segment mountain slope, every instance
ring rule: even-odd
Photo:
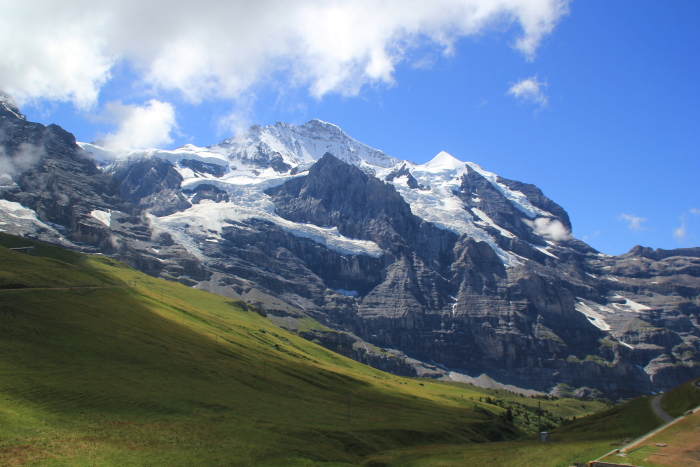
[[[0,192],[0,212],[11,232],[109,254],[144,272],[231,297],[261,303],[278,324],[296,330],[298,317],[309,316],[351,338],[352,351],[332,334],[308,332],[304,336],[359,359],[406,374],[425,375],[456,381],[478,381],[482,372],[501,383],[544,392],[556,391],[561,382],[586,395],[601,391],[612,397],[629,397],[644,392],[667,389],[700,373],[700,261],[696,249],[657,252],[639,247],[620,257],[604,256],[572,236],[567,212],[534,186],[502,178],[472,163],[464,163],[443,152],[423,166],[395,159],[355,141],[334,125],[314,120],[298,127],[281,123],[266,127],[252,127],[248,132],[207,148],[188,146],[171,151],[153,149],[117,155],[93,145],[43,139],[45,154],[35,164],[5,176]],[[0,108],[0,124],[32,134],[48,131],[23,119],[7,106]],[[14,180],[30,179],[39,169],[61,181],[49,191],[40,184],[19,184]],[[84,193],[74,197],[69,180],[74,171]],[[13,138],[4,145],[15,159],[21,139]],[[88,168],[71,167],[78,160]]]
[[[503,419],[504,409],[480,398],[489,392],[458,384],[442,384],[393,376],[351,361],[273,325],[260,310],[246,304],[141,274],[109,258],[68,253],[0,234],[0,244],[35,246],[41,257],[0,248],[0,330],[2,334],[0,380],[0,458],[4,464],[32,462],[38,465],[126,465],[130,463],[158,465],[308,465],[314,462],[358,463],[366,456],[383,450],[429,444],[482,442],[516,438],[523,432]],[[552,414],[581,415],[603,406],[594,401],[581,410],[579,401],[543,401],[542,405]],[[504,393],[498,396],[522,402],[522,407],[536,406],[538,402]]]

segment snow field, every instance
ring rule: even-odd
[[[104,167],[119,159],[156,157],[172,162],[183,178],[182,188],[192,190],[202,183],[210,184],[228,193],[232,203],[200,203],[184,212],[161,218],[153,218],[153,223],[174,235],[196,255],[200,248],[183,232],[194,229],[220,232],[227,220],[240,221],[256,218],[272,222],[294,235],[312,240],[344,254],[363,254],[377,257],[382,254],[376,243],[342,237],[336,229],[289,222],[276,215],[274,206],[264,192],[266,188],[278,185],[296,176],[304,176],[304,171],[294,176],[279,173],[271,168],[261,169],[256,160],[277,155],[288,165],[306,170],[327,152],[383,179],[401,164],[406,164],[415,178],[429,190],[417,190],[408,188],[406,176],[394,178],[393,185],[410,206],[413,213],[438,227],[488,243],[508,268],[522,263],[517,256],[501,249],[484,227],[493,227],[506,237],[515,238],[514,234],[499,226],[484,212],[473,208],[474,217],[464,207],[464,203],[452,192],[460,188],[462,175],[466,174],[468,166],[484,177],[519,209],[532,218],[539,215],[554,216],[531,205],[524,194],[510,189],[498,181],[497,176],[472,163],[465,163],[443,151],[426,164],[418,165],[396,159],[351,138],[335,125],[317,119],[300,126],[281,123],[265,127],[253,126],[245,133],[205,148],[187,145],[172,151],[153,149],[133,151],[121,154],[87,143],[78,143]],[[227,167],[227,173],[222,177],[195,173],[192,169],[181,165],[181,160],[191,160]],[[108,225],[109,214],[95,211],[92,216]],[[543,253],[556,258],[551,252],[541,249]]]

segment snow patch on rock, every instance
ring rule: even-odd
[[[481,168],[478,164],[470,162],[465,163],[473,170],[478,173],[487,180],[518,209],[527,215],[531,218],[537,217],[538,215],[551,218],[555,217],[553,214],[538,208],[532,205],[523,193],[509,188],[505,184],[498,182],[498,176]]]
[[[110,227],[111,221],[111,211],[92,210],[90,213],[91,216],[99,221],[105,225],[105,226]]]
[[[464,202],[453,193],[461,188],[461,176],[468,172],[465,163],[460,161],[443,151],[426,164],[420,165],[406,163],[416,180],[429,189],[411,189],[399,176],[390,182],[409,205],[413,214],[433,224],[440,229],[451,231],[459,235],[466,235],[478,241],[486,242],[497,254],[507,268],[521,264],[517,257],[499,247],[493,237],[482,228],[488,224],[500,230],[505,236],[514,236],[510,232],[497,226],[484,212],[474,212],[480,217],[476,219],[466,210]],[[389,170],[377,171],[377,176],[384,179],[389,175]]]
[[[603,331],[610,331],[611,329],[610,325],[605,321],[605,317],[587,305],[582,301],[578,301],[580,302],[575,303],[575,310],[583,314],[588,318],[589,322]]]
[[[613,298],[622,299],[626,300],[624,304],[613,303],[613,306],[624,311],[630,312],[634,312],[639,313],[643,311],[651,310],[651,308],[647,306],[640,304],[618,294],[616,294]]]

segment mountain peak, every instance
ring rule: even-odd
[[[400,161],[349,137],[339,126],[317,119],[313,119],[299,126],[281,122],[263,127],[254,125],[246,132],[225,140],[209,149],[215,150],[223,149],[232,161],[237,160],[243,165],[264,166],[274,159],[283,162],[285,166],[291,167],[317,161],[326,153],[330,153],[339,159],[350,164],[362,167],[367,166],[392,167]]]
[[[345,132],[338,126],[332,123],[326,122],[317,118],[314,118],[299,127],[301,128],[312,129],[321,129],[332,132],[345,134]]]
[[[20,111],[15,101],[11,96],[4,93],[0,90],[0,110],[5,110],[15,115],[18,119],[26,120],[26,118]]]
[[[423,165],[425,168],[429,168],[447,170],[457,170],[466,171],[466,167],[465,162],[459,160],[445,151],[442,151],[437,155],[430,161]]]

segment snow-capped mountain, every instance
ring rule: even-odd
[[[562,383],[592,395],[596,389],[614,397],[668,388],[700,372],[700,249],[669,251],[636,248],[621,257],[604,256],[572,236],[568,213],[534,186],[504,178],[442,152],[422,166],[390,156],[354,140],[335,125],[317,120],[298,126],[281,123],[265,127],[254,126],[247,132],[209,147],[185,146],[172,151],[151,149],[119,154],[93,144],[80,143],[59,127],[30,123],[8,99],[0,102],[0,116],[5,172],[0,181],[0,230],[114,256],[143,271],[236,298],[259,302],[277,325],[299,330],[304,316],[311,316],[336,331],[300,332],[334,350],[383,369],[470,382],[482,372],[502,382],[540,391],[553,391]]]
[[[155,158],[170,162],[182,178],[181,189],[193,193],[201,185],[213,186],[236,199],[236,203],[196,206],[186,211],[158,221],[173,234],[184,238],[176,224],[194,224],[196,218],[204,218],[207,231],[220,231],[222,219],[244,220],[255,218],[267,220],[298,236],[314,239],[339,252],[362,251],[366,254],[377,254],[377,245],[341,236],[337,231],[304,223],[296,225],[275,214],[274,206],[263,191],[291,178],[305,176],[311,166],[327,153],[392,184],[410,206],[413,213],[440,228],[488,243],[506,265],[518,264],[518,257],[500,247],[489,230],[495,228],[505,237],[516,238],[514,234],[493,221],[487,213],[475,206],[465,209],[465,203],[457,193],[464,178],[470,170],[484,178],[518,210],[525,214],[523,221],[538,219],[545,224],[556,223],[564,233],[569,231],[555,215],[534,206],[524,193],[510,188],[495,175],[482,169],[477,164],[460,161],[446,152],[441,152],[426,164],[418,165],[394,158],[353,139],[335,125],[315,119],[299,126],[281,123],[264,127],[254,125],[246,133],[205,148],[187,145],[172,151],[152,149],[119,154],[93,144],[78,143],[100,164],[108,170]],[[550,239],[531,222],[530,226],[535,235]],[[192,247],[191,254],[201,255],[197,248]],[[476,196],[470,201],[477,205],[481,200]],[[544,246],[535,246],[546,253]]]
[[[275,125],[264,127],[252,126],[247,133],[223,141],[210,149],[223,152],[235,164],[266,166],[278,158],[282,163],[293,167],[310,164],[318,160],[326,153],[330,153],[344,162],[361,167],[393,167],[398,160],[353,139],[337,126],[333,124],[314,119],[300,126],[296,126],[279,122]]]
[[[192,160],[207,164],[219,165],[239,174],[247,174],[254,172],[256,176],[266,169],[271,168],[276,172],[283,173],[294,168],[307,168],[328,152],[347,163],[363,167],[376,167],[381,168],[392,167],[400,161],[353,139],[334,124],[315,119],[299,126],[279,122],[274,125],[263,127],[253,124],[248,132],[224,140],[218,144],[202,148],[189,144],[172,151],[154,149],[133,151],[126,153],[119,153],[88,143],[78,143],[105,167],[117,160],[155,157],[175,163],[184,160]],[[193,176],[185,167],[179,167],[186,178]]]

